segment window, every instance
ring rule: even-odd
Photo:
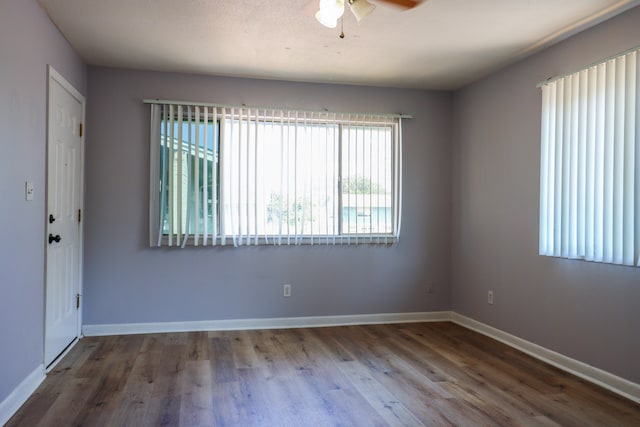
[[[219,245],[296,244],[389,244],[397,241],[400,229],[400,168],[401,162],[400,117],[392,116],[305,112],[195,105],[158,104],[152,103],[151,140],[150,239],[151,246]]]
[[[640,266],[640,95],[640,54],[635,50],[570,75],[542,84],[541,168],[540,191],[540,224],[539,247],[540,254],[545,255],[635,266]]]

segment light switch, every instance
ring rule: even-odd
[[[25,197],[26,201],[33,201],[34,191],[34,184],[31,182],[27,181],[25,184]]]

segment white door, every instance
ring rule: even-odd
[[[81,265],[81,223],[83,164],[82,141],[82,127],[84,107],[84,97],[53,69],[49,66],[49,86],[47,140],[47,185],[46,282],[45,366],[49,366],[79,335],[80,319],[79,303],[80,299]]]

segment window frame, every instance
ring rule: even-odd
[[[247,237],[247,244],[291,244],[290,240],[295,240],[294,244],[390,244],[398,242],[400,233],[402,172],[401,119],[411,117],[397,115],[359,114],[347,115],[356,119],[346,120],[342,113],[312,112],[323,116],[318,116],[311,121],[327,128],[333,125],[337,128],[337,143],[338,163],[335,167],[335,192],[337,203],[335,214],[337,221],[335,234],[314,234],[313,232],[304,234],[264,234],[257,232],[251,238]],[[354,128],[357,133],[360,128],[379,128],[389,133],[389,145],[390,158],[384,162],[389,171],[391,186],[390,195],[382,196],[390,200],[390,206],[383,209],[391,209],[389,221],[390,229],[388,233],[367,233],[349,232],[344,217],[344,187],[343,155],[346,127]],[[212,124],[216,120],[213,145],[216,149],[212,154],[218,161],[216,170],[218,177],[216,192],[216,197],[212,202],[212,211],[217,214],[215,221],[217,225],[215,235],[209,234],[209,246],[226,245],[231,236],[222,230],[225,226],[221,190],[223,186],[224,162],[223,150],[226,122],[230,120],[246,121],[251,124],[254,118],[243,116],[242,109],[253,110],[246,107],[225,107],[237,110],[226,117],[209,117],[207,123]],[[150,160],[149,237],[151,246],[174,246],[171,237],[163,231],[161,237],[158,232],[161,220],[159,198],[161,183],[159,158],[162,144],[157,142],[161,139],[160,126],[165,117],[158,120],[151,110]],[[183,235],[179,235],[177,246],[200,246],[193,231],[189,229],[186,240]],[[174,114],[175,120],[183,124],[188,121],[192,127],[194,119],[189,112],[183,111],[180,122],[178,110]],[[258,123],[264,125],[273,123],[267,113],[268,109],[264,109],[265,113],[256,117]],[[217,108],[222,108],[217,104],[186,103],[171,103],[187,107],[195,106]],[[238,244],[234,235],[232,239],[234,247],[244,245],[242,241]],[[169,102],[144,101],[148,103],[169,105]],[[371,196],[371,191],[362,197]],[[363,208],[357,205],[353,208]]]

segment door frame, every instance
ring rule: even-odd
[[[82,335],[83,301],[83,247],[84,213],[85,149],[86,121],[85,117],[86,111],[86,99],[80,92],[48,63],[47,68],[47,90],[46,123],[45,191],[45,211],[43,216],[45,224],[44,243],[45,258],[44,273],[44,294],[43,321],[44,325],[43,336],[43,363],[45,363],[45,352],[47,333],[46,317],[47,303],[46,299],[47,291],[47,272],[48,264],[46,235],[49,206],[49,151],[51,131],[49,120],[49,113],[51,108],[52,94],[52,85],[54,81],[71,94],[81,104],[81,121],[83,129],[80,139],[80,179],[79,204],[82,216],[79,224],[78,235],[78,286],[77,290],[80,300],[76,329],[76,337],[74,341],[46,368],[46,373],[52,370],[77,342]]]

